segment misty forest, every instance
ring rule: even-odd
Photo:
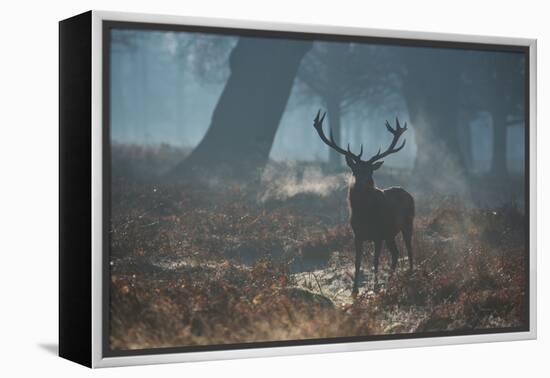
[[[525,140],[526,64],[523,52],[460,46],[455,48],[412,46],[387,41],[311,39],[146,30],[115,29],[111,30],[109,72],[109,129],[111,138],[110,291],[110,348],[120,350],[360,336],[360,340],[391,334],[453,334],[524,329],[527,323],[526,270]]]

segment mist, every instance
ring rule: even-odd
[[[471,191],[470,175],[493,180],[508,177],[523,177],[525,162],[524,158],[525,135],[523,86],[525,71],[524,62],[514,53],[466,50],[413,48],[409,46],[313,41],[301,62],[291,85],[290,92],[268,151],[268,161],[284,163],[316,162],[347,170],[342,157],[336,156],[316,135],[312,127],[313,117],[319,109],[329,112],[329,123],[338,142],[357,152],[362,144],[365,156],[373,155],[381,148],[385,148],[391,139],[384,126],[386,121],[394,122],[396,117],[408,124],[407,145],[403,151],[386,159],[384,172],[402,172],[425,178],[412,183],[439,193],[449,192],[468,197]],[[168,145],[190,153],[204,140],[231,72],[230,56],[240,38],[234,35],[116,29],[112,33],[111,58],[111,137],[114,144],[152,147]],[[516,198],[524,196],[521,189],[512,189]],[[233,137],[240,139],[237,131]]]

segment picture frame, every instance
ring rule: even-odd
[[[536,152],[536,40],[512,38],[387,30],[320,25],[280,24],[251,21],[98,11],[90,11],[60,22],[59,81],[60,172],[59,297],[59,356],[89,367],[104,367],[304,354],[457,344],[536,339],[536,253],[537,175]],[[110,51],[112,31],[117,29],[163,32],[201,33],[255,38],[259,40],[284,38],[293,40],[370,43],[378,45],[390,44],[415,48],[514,52],[523,56],[525,64],[523,123],[524,133],[523,178],[524,187],[523,230],[525,235],[523,312],[522,325],[503,328],[463,329],[423,332],[295,339],[274,339],[261,341],[182,345],[112,349],[110,292],[115,281],[111,272],[113,262],[109,254],[112,242],[108,226],[112,221],[112,129],[112,76],[113,62]],[[314,121],[314,112],[307,121]],[[320,111],[315,119],[319,121]]]

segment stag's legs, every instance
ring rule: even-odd
[[[355,270],[354,283],[352,292],[352,296],[357,296],[358,292],[359,277],[361,269],[361,262],[363,254],[362,252],[363,242],[363,241],[357,238],[354,239],[355,243],[355,248],[356,252],[355,261]]]
[[[406,247],[408,255],[409,267],[410,270],[414,269],[413,268],[412,244],[412,242],[413,220],[411,219],[409,220],[405,226],[402,231],[403,237]]]
[[[399,254],[395,240],[395,238],[392,238],[385,241],[391,253],[392,258],[392,262],[391,267],[392,272],[395,271],[397,264]]]

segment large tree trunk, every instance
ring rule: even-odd
[[[189,157],[176,168],[175,174],[183,174],[194,172],[216,173],[228,176],[254,176],[259,168],[263,168],[267,161],[278,126],[289,97],[296,73],[303,56],[311,46],[311,41],[291,41],[286,39],[241,37],[230,56],[230,75],[212,116],[211,124],[205,136]]]
[[[491,169],[491,173],[496,176],[503,177],[507,176],[507,131],[506,118],[503,112],[497,110],[492,112],[491,116],[492,118],[493,144],[493,148]]]

